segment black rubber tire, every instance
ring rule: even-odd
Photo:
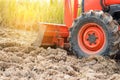
[[[119,46],[120,40],[119,36],[120,38],[118,31],[118,24],[117,22],[113,20],[112,16],[107,13],[105,13],[102,11],[90,11],[85,13],[84,13],[78,18],[74,21],[73,25],[70,29],[70,33],[69,40],[71,46],[70,50],[72,50],[74,54],[78,57],[85,57],[90,56],[90,55],[86,53],[79,47],[77,37],[79,31],[83,26],[84,25],[88,23],[96,23],[101,26],[105,33],[106,38],[106,42],[104,48],[95,55],[100,55],[107,56],[115,54],[119,51]]]

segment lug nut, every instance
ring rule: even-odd
[[[88,34],[89,37],[91,34]]]
[[[92,34],[95,35],[95,33]]]
[[[96,42],[93,43],[96,44]]]
[[[92,45],[92,43],[89,44]]]

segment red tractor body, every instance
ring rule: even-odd
[[[102,10],[104,6],[108,6],[116,4],[120,4],[120,0],[83,0],[83,5],[84,11],[95,10]]]
[[[40,46],[42,45],[45,46],[55,46],[63,48],[67,48],[71,47],[71,50],[76,54],[74,55],[81,56],[98,55],[111,55],[111,53],[117,53],[119,50],[120,37],[118,33],[119,33],[118,29],[119,27],[120,21],[120,0],[82,0],[81,6],[82,8],[82,15],[79,15],[81,16],[77,18],[78,12],[78,6],[79,8],[78,0],[74,0],[74,4],[72,7],[71,0],[64,0],[64,5],[65,3],[64,10],[64,21],[65,25],[54,24],[48,23],[40,24],[41,27],[39,28],[45,27],[43,31],[44,34],[42,35],[42,41],[38,39],[37,38],[36,44]],[[38,36],[38,38],[41,37],[41,36]],[[40,45],[38,44],[41,43]]]

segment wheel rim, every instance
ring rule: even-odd
[[[79,32],[78,35],[78,44],[82,51],[86,53],[87,54],[98,54],[100,50],[101,51],[104,47],[106,42],[106,38],[104,30],[103,31],[102,27],[95,23],[88,23],[83,26],[82,27]]]

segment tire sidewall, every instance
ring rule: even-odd
[[[81,56],[86,57],[84,56],[88,56],[90,55],[86,53],[80,48],[83,48],[79,46],[78,40],[78,36],[79,32],[84,25],[88,23],[95,23],[99,25],[100,25],[100,26],[104,31],[106,39],[106,42],[102,50],[97,53],[97,55],[108,55],[109,48],[110,44],[108,43],[110,43],[110,39],[111,35],[110,36],[111,33],[108,28],[109,25],[106,25],[104,21],[98,18],[90,16],[91,17],[85,17],[87,18],[81,17],[80,18],[75,25],[72,26],[75,27],[72,31],[71,34],[72,37],[71,42],[74,42],[72,43],[74,47],[73,48],[75,52],[75,53],[77,56]]]

